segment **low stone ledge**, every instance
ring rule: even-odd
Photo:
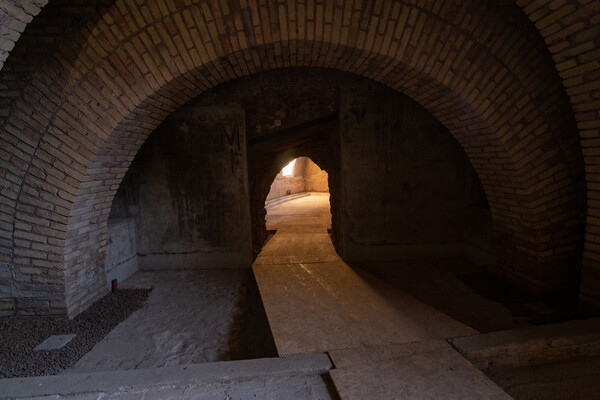
[[[520,329],[501,331],[478,335],[455,338],[448,340],[460,353],[480,369],[486,369],[501,366],[515,366],[542,363],[552,361],[567,359],[583,355],[588,356],[600,355],[600,318],[571,321],[564,323],[531,327]]]
[[[209,384],[217,382],[259,380],[281,377],[312,375],[319,375],[327,373],[332,367],[329,357],[325,354],[299,354],[284,357],[200,364],[192,364],[152,369],[129,370],[26,378],[17,378],[0,380],[0,399],[10,399],[27,398],[58,395],[75,395],[89,393],[122,391],[128,388],[144,388],[163,387],[169,385]]]

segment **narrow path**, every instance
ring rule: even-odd
[[[445,338],[473,335],[478,332],[362,271],[353,269],[341,260],[334,249],[327,231],[331,221],[328,196],[312,195],[280,204],[267,210],[267,228],[278,230],[253,263],[253,268],[278,352],[282,355],[301,353],[328,352],[337,368],[330,373],[342,398],[394,398],[399,393],[408,398],[510,398],[449,346]],[[411,379],[402,378],[396,373],[400,365],[411,370]]]
[[[327,232],[330,221],[328,196],[314,195],[296,199],[271,208],[267,216],[268,228],[278,230],[254,262],[253,268],[280,355],[399,343],[476,334],[474,330],[406,294],[359,270],[352,269],[337,255]]]

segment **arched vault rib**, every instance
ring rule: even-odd
[[[68,68],[61,85],[65,92],[51,120],[47,121],[39,140],[33,147],[32,161],[22,184],[17,204],[27,204],[31,190],[47,193],[46,201],[67,210],[68,220],[54,231],[58,241],[51,251],[62,258],[67,309],[70,314],[77,313],[100,293],[106,220],[114,192],[139,146],[156,126],[177,107],[210,87],[254,72],[287,66],[314,66],[338,69],[371,78],[402,92],[419,102],[446,126],[464,148],[484,185],[494,218],[503,271],[539,292],[556,289],[562,279],[574,279],[569,265],[576,256],[581,227],[577,183],[577,156],[570,157],[573,145],[568,128],[553,126],[554,111],[541,97],[537,80],[528,86],[531,71],[522,69],[528,62],[527,56],[514,53],[514,35],[497,33],[498,25],[484,26],[490,18],[488,7],[439,1],[419,9],[408,2],[386,2],[382,9],[341,7],[330,1],[306,7],[278,4],[271,10],[251,4],[244,8],[233,2],[208,4],[202,1],[180,9],[173,4],[140,6],[125,0],[116,2],[94,28],[85,32],[86,44]],[[35,174],[41,167],[47,176],[66,176],[63,185],[42,186]],[[467,26],[456,23],[456,18],[487,16],[478,24]],[[42,226],[53,225],[42,218],[37,223]],[[486,37],[486,46],[472,37]],[[28,107],[24,100],[16,109]]]

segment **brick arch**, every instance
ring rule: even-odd
[[[48,0],[18,0],[11,2],[4,2],[0,3],[0,24],[3,28],[2,36],[3,40],[0,46],[0,70],[1,70],[12,49],[27,26],[48,2]]]
[[[280,3],[273,9],[258,8],[253,4],[244,9],[232,1],[211,8],[205,2],[179,9],[169,2],[165,9],[130,6],[127,1],[117,1],[93,29],[75,62],[66,67],[69,75],[63,88],[66,94],[52,118],[40,118],[44,133],[35,148],[26,176],[36,176],[40,169],[35,162],[42,159],[44,175],[22,183],[15,209],[36,193],[54,208],[65,210],[69,220],[62,224],[42,215],[29,222],[42,238],[54,235],[52,243],[46,240],[44,250],[56,260],[42,260],[13,241],[15,268],[51,261],[47,271],[59,269],[58,290],[66,292],[66,301],[55,300],[58,308],[74,316],[101,293],[106,221],[114,193],[134,154],[155,127],[181,104],[217,84],[258,71],[289,66],[312,66],[338,69],[374,79],[413,98],[444,123],[466,151],[485,188],[492,211],[503,271],[539,292],[556,290],[575,275],[570,268],[581,237],[578,181],[582,177],[577,138],[566,119],[562,120],[564,101],[550,63],[527,38],[519,40],[510,25],[500,26],[488,5],[442,2],[419,8],[411,4],[386,2],[381,10],[366,1],[361,9],[337,9],[332,1],[312,8],[290,10]],[[453,22],[458,18],[481,21],[471,27]],[[24,101],[16,109],[32,108]],[[60,158],[59,167],[52,159]]]
[[[580,298],[583,306],[600,311],[600,221],[598,217],[600,210],[598,190],[595,184],[598,180],[598,139],[600,132],[600,69],[599,57],[600,50],[600,7],[597,2],[574,2],[558,3],[549,1],[516,0],[518,5],[539,31],[552,55],[555,64],[572,106],[582,144],[586,169],[586,180],[588,187],[586,233]]]

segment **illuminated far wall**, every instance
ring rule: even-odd
[[[270,191],[266,199],[267,202],[287,195],[306,192],[329,192],[328,183],[328,174],[323,170],[309,158],[305,157],[300,157],[292,161],[291,172],[289,167],[291,163],[287,165],[278,173],[271,186]]]

